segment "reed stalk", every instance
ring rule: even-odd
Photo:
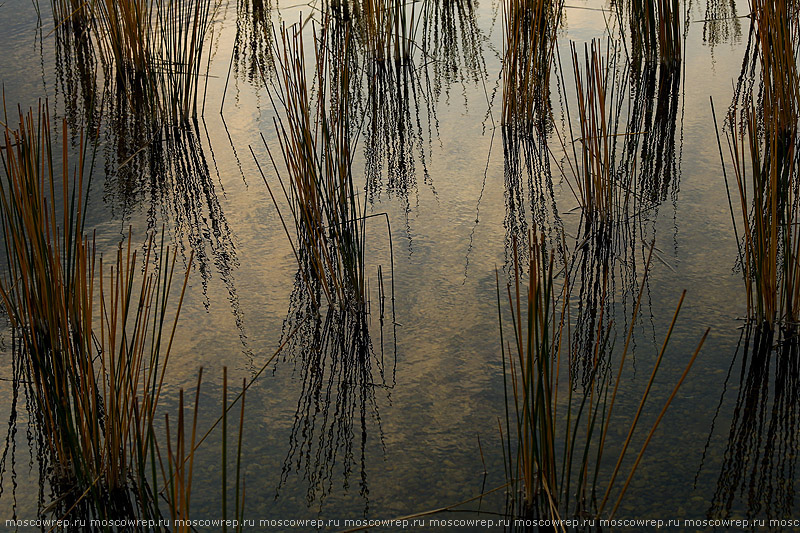
[[[191,425],[191,430],[186,429],[184,391],[180,390],[177,421],[174,426],[170,425],[169,414],[165,414],[166,430],[166,461],[158,449],[159,464],[162,476],[163,492],[169,508],[171,522],[174,526],[174,531],[181,533],[188,533],[195,530],[191,525],[191,500],[195,461],[198,448],[203,439],[198,440],[197,430],[203,369],[201,367],[198,374]],[[236,450],[234,515],[230,521],[235,521],[234,531],[241,531],[244,508],[244,478],[241,473],[242,461],[242,438],[244,430],[244,414],[247,384],[244,379],[242,391],[235,401],[241,399]],[[221,495],[221,514],[223,522],[223,531],[227,531],[229,518],[227,502],[228,484],[226,475],[228,430],[227,425],[227,412],[233,407],[228,402],[227,367],[223,367],[222,403],[222,452],[220,456],[220,464],[222,472]]]
[[[752,4],[756,44],[760,61],[760,95],[757,101],[750,92],[738,93],[728,114],[726,132],[739,201],[738,218],[732,205],[732,216],[744,228],[740,246],[740,256],[746,289],[748,314],[750,318],[774,328],[775,324],[794,325],[800,318],[800,235],[798,228],[798,212],[800,202],[798,172],[800,153],[797,126],[800,115],[800,81],[796,61],[798,47],[796,38],[797,22],[792,19],[792,10],[787,2],[769,2],[753,0]]]
[[[577,120],[580,136],[569,143],[559,134],[559,138],[568,167],[573,176],[574,186],[572,190],[587,220],[586,229],[595,227],[595,222],[608,222],[614,219],[618,212],[626,209],[630,191],[627,181],[631,176],[623,176],[627,182],[621,182],[617,174],[617,140],[622,135],[638,135],[637,131],[620,134],[619,130],[620,106],[627,87],[627,77],[617,79],[618,55],[616,47],[609,42],[604,53],[599,41],[594,40],[589,44],[584,45],[583,59],[579,57],[575,44],[571,42],[571,53],[577,100]],[[573,119],[567,107],[567,120],[571,131]]]

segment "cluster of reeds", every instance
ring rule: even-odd
[[[647,214],[655,211],[676,182],[678,169],[675,159],[675,123],[677,119],[679,78],[674,70],[647,64],[638,74],[620,54],[617,41],[609,40],[604,51],[599,41],[584,44],[584,53],[579,55],[574,42],[571,46],[573,80],[566,80],[559,61],[559,86],[566,90],[562,98],[565,133],[558,127],[553,128],[562,149],[556,164],[570,187],[581,213],[570,270],[571,278],[580,291],[574,333],[572,337],[573,350],[583,358],[572,363],[576,373],[580,367],[583,380],[588,379],[597,349],[595,341],[599,332],[612,327],[611,317],[619,300],[626,306],[635,299],[639,284],[637,272],[647,237],[647,226],[641,222]],[[574,84],[575,104],[568,88]]]
[[[364,273],[364,243],[365,203],[360,198],[352,173],[353,146],[358,136],[359,126],[351,123],[349,101],[352,72],[346,59],[351,42],[349,33],[344,34],[344,41],[334,47],[328,40],[333,34],[326,19],[320,30],[314,29],[315,55],[314,77],[316,86],[308,81],[301,31],[283,29],[281,33],[282,49],[277,59],[278,79],[274,94],[270,94],[278,116],[275,122],[285,170],[279,170],[276,159],[264,140],[290,211],[295,233],[291,235],[282,215],[280,215],[308,287],[320,285],[327,302],[342,305],[363,302],[366,288]],[[264,181],[278,208],[277,200],[265,176]]]
[[[789,140],[775,129],[776,124],[766,125],[763,141],[760,135],[756,108],[751,104],[740,120],[735,110],[729,115],[730,125],[728,138],[739,199],[740,217],[743,234],[740,251],[747,296],[748,314],[754,319],[772,324],[785,321],[796,322],[800,314],[800,239],[797,226],[798,212],[796,129]]]
[[[368,59],[380,65],[384,65],[389,62],[400,64],[411,61],[412,57],[416,27],[416,3],[411,3],[409,14],[406,3],[402,0],[363,0],[354,4],[356,23],[359,30],[359,40]]]
[[[275,122],[281,159],[264,140],[284,197],[280,199],[262,171],[262,177],[277,208],[299,265],[284,327],[285,352],[302,374],[302,387],[281,480],[281,486],[295,468],[308,480],[307,502],[323,501],[334,483],[333,466],[342,460],[345,487],[360,461],[360,486],[363,496],[368,492],[364,460],[370,419],[378,419],[374,392],[384,385],[383,335],[385,291],[379,282],[381,341],[380,357],[376,357],[372,339],[370,290],[365,269],[366,225],[368,218],[359,186],[354,181],[352,163],[363,117],[353,117],[353,100],[363,82],[354,63],[356,33],[327,11],[320,26],[312,26],[315,63],[307,69],[301,25],[282,29],[276,54],[276,86],[270,94],[278,116]],[[373,60],[374,70],[399,71],[405,67],[388,60],[382,66]],[[361,442],[359,458],[356,442]],[[291,218],[282,215],[288,209]]]
[[[680,5],[678,0],[631,0],[627,4],[623,2],[619,3],[620,9],[627,5],[632,48],[632,54],[635,63],[639,63],[642,59],[646,62],[658,62],[664,67],[669,68],[678,66],[681,60]]]
[[[125,515],[150,516],[158,509],[145,477],[145,464],[154,443],[152,429],[188,275],[184,279],[176,310],[168,307],[176,258],[163,243],[156,250],[151,236],[141,262],[136,251],[120,245],[106,273],[103,259],[96,259],[94,242],[83,234],[86,152],[81,145],[80,161],[70,170],[67,154],[66,123],[63,129],[60,179],[53,151],[47,107],[21,116],[18,130],[6,128],[3,160],[6,178],[1,190],[3,234],[8,270],[0,282],[0,294],[19,343],[15,346],[26,370],[26,384],[34,426],[41,433],[45,447],[44,458],[54,473],[51,482],[67,509],[82,502],[103,516]]]
[[[161,519],[160,491],[172,519],[188,519],[195,451],[204,438],[196,440],[200,374],[190,441],[184,431],[183,394],[181,390],[177,428],[172,433],[168,415],[166,421],[166,455],[159,445],[157,416],[193,256],[189,256],[181,286],[173,286],[177,255],[164,242],[163,230],[160,245],[151,235],[141,253],[133,248],[130,234],[125,245],[120,243],[110,262],[97,257],[95,242],[83,233],[91,169],[87,169],[90,153],[81,137],[78,160],[70,167],[66,120],[61,130],[61,155],[55,152],[47,105],[25,115],[20,112],[18,129],[5,128],[2,155],[4,178],[0,192],[0,220],[7,268],[0,280],[0,297],[13,329],[15,366],[22,369],[19,379],[24,386],[42,463],[40,470],[53,490],[54,501],[47,508],[58,517]],[[244,500],[241,475],[244,391],[229,405],[227,401],[227,379],[223,377],[222,451],[223,493],[227,495],[227,412],[241,399],[236,465],[234,515],[241,518]],[[160,466],[163,491],[158,490],[157,470]],[[225,495],[221,510],[227,515]],[[169,302],[178,293],[177,306]]]
[[[798,48],[796,35],[797,29],[788,3],[754,0],[753,5],[754,30],[760,65],[760,95],[756,101],[751,91],[740,86],[727,118],[727,136],[739,200],[742,231],[740,253],[747,292],[748,313],[750,317],[773,325],[777,323],[795,323],[800,317],[800,234],[797,226],[800,197],[798,193],[798,177],[800,150],[797,126],[800,115],[800,77],[796,62]]]
[[[574,43],[570,43],[578,109],[577,119],[580,136],[569,144],[562,141],[562,145],[569,169],[574,177],[575,187],[573,191],[586,218],[593,222],[604,222],[612,220],[616,212],[626,204],[630,192],[625,183],[620,183],[617,174],[617,138],[619,134],[621,92],[628,82],[616,80],[618,55],[616,48],[609,40],[604,53],[598,40],[584,45],[583,61],[579,56]],[[567,118],[572,129],[572,118],[567,108]]]
[[[206,52],[212,19],[217,3],[213,0],[140,0],[77,2],[70,0],[53,0],[52,4],[56,28],[63,29],[69,27],[72,31],[91,39],[97,49],[107,81],[114,83],[116,89],[147,103],[146,113],[157,114],[166,123],[181,123],[191,117],[196,117],[202,103],[199,99],[200,90],[204,87],[203,74],[207,75],[208,59]]]
[[[505,343],[498,281],[498,299],[504,367],[509,379],[506,383],[505,457],[507,464],[507,476],[512,482],[514,498],[511,512],[514,516],[549,518],[594,517],[614,516],[655,431],[691,367],[704,341],[704,336],[644,440],[622,486],[615,489],[627,452],[640,421],[665,352],[683,300],[682,295],[632,421],[621,423],[614,415],[614,409],[627,357],[632,333],[642,295],[640,291],[622,351],[618,354],[618,370],[614,377],[610,366],[600,364],[603,352],[613,352],[614,342],[606,332],[600,330],[596,339],[598,354],[594,361],[589,382],[582,388],[568,363],[574,354],[570,352],[569,279],[557,280],[554,255],[545,250],[544,237],[540,235],[531,240],[527,291],[523,286],[523,274],[518,260],[514,264],[514,278],[508,288],[509,308],[514,326],[514,334],[507,349]],[[608,463],[606,437],[610,431],[627,433],[615,463]]]
[[[504,31],[503,76],[503,107],[502,122],[507,125],[526,125],[538,124],[549,115],[549,84],[557,31],[563,7],[563,0],[509,0],[503,3]]]

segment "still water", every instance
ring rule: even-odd
[[[416,35],[427,47],[415,56],[414,92],[401,97],[387,93],[377,104],[405,132],[362,133],[353,169],[369,205],[365,239],[371,310],[369,321],[374,354],[336,367],[312,361],[301,343],[272,357],[298,314],[295,257],[258,168],[274,188],[279,183],[260,135],[278,151],[270,89],[257,62],[270,65],[270,45],[249,34],[247,8],[225,1],[215,15],[204,115],[194,127],[163,140],[157,154],[137,152],[148,140],[119,134],[137,116],[102,114],[87,226],[107,254],[130,230],[138,236],[163,227],[186,261],[191,250],[195,255],[168,376],[165,409],[176,409],[178,389],[193,391],[199,366],[204,369],[200,427],[208,427],[219,415],[223,366],[233,389],[267,365],[247,394],[244,441],[245,518],[391,518],[456,504],[506,483],[498,421],[505,409],[495,279],[510,280],[511,233],[525,234],[531,223],[531,205],[541,205],[526,182],[510,184],[501,127],[503,26],[500,1],[422,1],[418,10],[429,15]],[[746,309],[744,286],[735,267],[737,251],[709,101],[712,96],[719,112],[731,102],[733,83],[740,73],[749,24],[747,4],[711,1],[683,5],[684,55],[678,79],[666,97],[675,101],[673,166],[657,207],[642,214],[630,245],[637,262],[653,238],[657,247],[634,340],[635,361],[618,398],[622,418],[631,418],[682,290],[688,292],[642,425],[650,426],[706,328],[712,328],[700,356],[656,433],[619,512],[619,518],[702,519],[737,487],[746,487],[731,500],[732,516],[783,516],[784,507],[748,503],[749,474],[737,483],[720,472],[754,467],[753,457],[726,458],[740,380],[740,358],[733,363]],[[57,51],[48,5],[41,4],[41,19],[30,0],[6,0],[0,7],[0,76],[8,109],[35,107],[47,97],[52,115],[80,123],[87,110]],[[557,43],[565,71],[571,70],[569,47],[620,34],[613,6],[603,2],[577,0],[566,5]],[[6,463],[0,508],[4,517],[37,514],[37,471],[24,434],[24,414],[16,438],[16,465]],[[219,516],[219,435],[212,432],[196,463],[192,509],[196,518]],[[580,215],[568,182],[554,164],[551,194],[538,216],[546,227],[563,227],[567,246],[574,250]],[[273,5],[268,14],[274,24],[291,24],[317,11],[305,5]],[[618,280],[617,343],[621,343],[632,303],[625,279]],[[502,513],[503,490],[459,508]],[[781,470],[758,487],[786,492],[797,483],[793,476],[779,490]],[[1,412],[8,414],[12,385],[0,381]],[[794,459],[774,451],[756,470]],[[554,107],[563,110],[564,90],[552,80]],[[624,427],[608,434],[617,447],[625,437]],[[572,99],[570,72],[565,73],[567,100]],[[10,374],[10,349],[1,367]],[[761,489],[765,499],[781,497]],[[381,289],[386,295],[380,321]],[[775,467],[793,473],[793,464]]]

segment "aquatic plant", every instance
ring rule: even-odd
[[[563,7],[563,0],[508,0],[503,2],[504,34],[503,69],[503,107],[502,120],[503,124],[528,124],[527,128],[544,120],[549,112],[549,82],[557,31]]]
[[[171,521],[175,526],[175,531],[182,532],[193,531],[190,520],[192,516],[190,507],[192,492],[195,456],[201,442],[208,434],[201,438],[199,443],[197,429],[199,413],[200,393],[203,370],[201,366],[198,374],[190,433],[188,435],[185,425],[184,389],[179,392],[178,416],[173,429],[170,423],[169,414],[165,414],[166,432],[166,461],[158,448],[158,462],[162,476],[163,494],[168,504]],[[243,519],[245,499],[245,481],[242,475],[242,440],[244,432],[244,416],[246,399],[247,381],[243,380],[242,392],[236,397],[232,403],[228,403],[228,388],[227,367],[223,367],[222,402],[222,413],[217,422],[221,422],[221,444],[220,461],[221,479],[220,510],[223,523],[223,532],[228,530],[228,520],[236,520],[233,531],[240,531],[243,527]],[[228,449],[228,413],[236,402],[240,400],[239,425],[236,440],[233,517],[229,517],[228,499],[229,481],[227,475]],[[215,424],[209,431],[214,430]]]
[[[616,68],[617,54],[608,42],[604,58],[599,41],[594,41],[584,47],[584,65],[580,60],[574,43],[571,43],[572,62],[577,98],[578,112],[577,121],[580,128],[580,137],[572,141],[572,147],[564,146],[565,155],[572,152],[574,161],[569,162],[574,175],[578,201],[587,217],[601,222],[610,220],[618,210],[623,209],[628,196],[622,185],[616,181],[615,163],[619,118],[619,89],[614,85]],[[579,148],[579,155],[574,153],[576,143]],[[620,85],[625,88],[626,83]]]
[[[773,327],[779,323],[785,325],[796,322],[800,316],[800,236],[797,226],[799,201],[797,188],[800,151],[797,126],[800,115],[800,75],[795,58],[800,50],[797,37],[800,25],[797,20],[797,9],[791,9],[787,2],[768,2],[753,0],[750,42],[742,71],[726,121],[725,128],[739,202],[738,217],[732,203],[731,208],[736,236],[740,241],[739,253],[747,294],[748,317]],[[755,97],[753,85],[757,79],[759,95]],[[731,186],[725,173],[726,187]],[[755,75],[756,64],[760,67]]]
[[[734,107],[728,117],[729,125],[727,136],[739,200],[739,218],[742,230],[740,252],[747,297],[748,314],[751,318],[773,324],[780,322],[796,322],[800,314],[800,238],[796,224],[798,216],[797,175],[797,130],[788,133],[780,130],[779,113],[773,114],[773,122],[766,123],[763,139],[759,134],[758,116],[755,105],[751,104],[740,119]]]
[[[407,14],[407,7],[405,2],[401,0],[363,0],[354,4],[357,26],[359,30],[359,41],[368,60],[383,64],[391,61],[398,65],[412,60],[414,38],[416,29],[415,3],[411,3],[411,12]]]
[[[162,241],[156,253],[152,236],[147,242],[141,263],[129,237],[127,246],[120,245],[106,275],[103,258],[96,259],[95,243],[83,234],[88,177],[85,173],[87,148],[81,143],[78,163],[69,170],[66,123],[62,130],[61,180],[53,152],[48,111],[46,104],[35,119],[33,111],[20,118],[18,130],[5,129],[4,182],[0,192],[0,214],[7,265],[6,273],[0,280],[0,297],[16,334],[15,357],[21,357],[33,425],[42,437],[42,472],[53,472],[49,480],[57,495],[56,509],[90,508],[96,516],[156,516],[159,510],[145,475],[148,455],[154,442],[152,428],[188,277],[188,268],[175,310],[168,305],[176,259]]]
[[[56,28],[71,27],[72,33],[87,41],[93,42],[103,67],[106,80],[131,98],[146,101],[149,108],[145,112],[158,114],[164,123],[178,124],[198,114],[200,89],[204,86],[202,75],[207,75],[208,61],[206,57],[207,37],[212,28],[211,22],[218,5],[217,0],[140,0],[77,2],[73,0],[51,0]]]
[[[627,427],[613,416],[616,401],[644,286],[640,292],[623,348],[619,356],[617,374],[613,377],[609,366],[600,364],[602,352],[612,353],[614,341],[605,330],[599,330],[595,341],[597,349],[589,385],[581,389],[576,381],[578,375],[566,365],[573,355],[570,350],[569,304],[569,280],[564,279],[558,286],[554,270],[555,255],[545,250],[544,236],[539,235],[531,241],[527,291],[522,285],[523,275],[518,261],[514,262],[514,277],[507,290],[514,334],[507,347],[504,339],[499,284],[497,294],[506,389],[505,454],[507,476],[513,486],[510,514],[516,516],[550,518],[600,517],[610,505],[610,517],[615,514],[655,431],[695,360],[705,339],[705,334],[648,433],[623,485],[615,490],[616,481],[645,407],[672,333],[685,293],[681,297],[635,414]],[[606,439],[610,431],[628,433],[611,472],[605,470]]]
[[[352,125],[349,117],[350,76],[349,63],[340,59],[347,56],[351,41],[348,32],[336,54],[329,45],[329,24],[325,22],[318,33],[315,28],[316,58],[314,73],[317,84],[314,89],[307,80],[305,57],[302,44],[302,31],[282,29],[281,34],[282,51],[277,61],[278,85],[270,95],[278,117],[274,120],[285,170],[279,170],[276,160],[264,139],[264,144],[269,154],[289,208],[295,231],[293,238],[281,214],[283,224],[308,286],[312,286],[312,280],[318,281],[328,302],[346,305],[363,301],[366,289],[364,273],[364,229],[366,203],[360,200],[352,175],[353,146],[358,136],[360,125]],[[262,177],[277,208],[278,202],[263,172]]]

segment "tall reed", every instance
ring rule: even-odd
[[[203,370],[201,366],[198,376],[190,431],[186,429],[184,394],[183,388],[179,393],[178,415],[174,425],[170,424],[169,414],[165,414],[166,430],[166,460],[162,455],[161,449],[158,450],[159,465],[162,476],[163,492],[169,508],[170,518],[176,532],[187,533],[194,530],[191,524],[191,499],[196,455],[199,444],[197,428],[199,415],[200,392]],[[241,469],[242,465],[242,439],[244,431],[244,417],[247,383],[244,379],[242,392],[234,401],[241,399],[235,460],[234,508],[232,517],[228,515],[227,495],[228,491],[227,467],[228,457],[227,444],[228,440],[227,421],[228,411],[234,406],[228,402],[227,366],[223,370],[221,431],[222,447],[220,458],[222,477],[221,482],[220,515],[223,521],[223,531],[227,531],[229,519],[234,524],[233,531],[241,531],[243,522],[245,487]]]
[[[728,139],[739,200],[740,218],[743,234],[741,248],[743,272],[747,295],[748,312],[751,318],[774,325],[779,322],[796,322],[800,316],[800,236],[798,232],[797,153],[796,129],[787,135],[779,131],[778,113],[773,113],[773,122],[766,125],[763,140],[759,134],[758,113],[751,103],[740,120],[734,108],[729,115]]]
[[[623,349],[620,354],[616,376],[596,358],[588,387],[581,389],[568,364],[573,355],[570,351],[569,302],[568,279],[557,283],[554,271],[554,254],[546,252],[544,236],[531,239],[528,286],[525,290],[519,262],[515,260],[513,282],[508,287],[508,304],[514,327],[508,351],[503,343],[503,360],[509,380],[506,384],[506,449],[507,473],[519,498],[511,512],[516,516],[549,518],[598,517],[611,505],[610,516],[615,514],[646,449],[666,410],[689,371],[704,341],[704,336],[645,439],[622,486],[615,490],[615,485],[659,369],[683,301],[681,297],[633,419],[627,426],[613,417],[616,400],[642,295],[640,291]],[[604,453],[611,446],[606,441],[609,431],[627,433],[613,469],[607,470]],[[596,340],[599,351],[612,352],[614,340],[602,332]],[[498,281],[498,309],[503,342],[503,322]]]
[[[580,136],[568,143],[559,135],[567,165],[573,175],[575,186],[572,191],[589,222],[586,228],[593,227],[594,223],[610,221],[627,206],[630,190],[626,181],[620,181],[627,173],[618,173],[617,137],[628,134],[619,132],[621,102],[628,84],[626,75],[621,79],[617,79],[618,57],[616,46],[609,41],[603,53],[600,41],[593,40],[590,44],[584,44],[583,60],[579,56],[574,42],[570,45],[577,100],[577,120]],[[573,118],[567,107],[567,121],[571,130]]]
[[[366,205],[360,199],[352,174],[353,146],[359,132],[359,125],[351,124],[349,113],[351,73],[346,59],[351,42],[349,32],[334,53],[329,43],[329,18],[318,31],[314,29],[315,55],[314,77],[317,85],[309,83],[303,47],[303,31],[292,28],[281,32],[282,49],[277,61],[278,83],[272,100],[278,115],[275,123],[285,170],[280,170],[272,152],[264,140],[290,210],[295,232],[294,238],[283,223],[307,283],[318,282],[329,302],[345,305],[349,302],[363,302],[366,291],[364,272],[364,219]],[[264,181],[277,207],[277,201],[265,176]]]
[[[752,0],[753,20],[751,39],[756,39],[752,63],[758,57],[760,94],[756,98],[751,89],[740,83],[726,120],[726,133],[739,200],[738,217],[732,212],[734,219],[742,228],[740,255],[747,295],[748,314],[753,319],[770,325],[795,323],[800,317],[800,236],[797,225],[800,202],[798,176],[800,153],[797,126],[800,115],[800,80],[796,60],[798,50],[796,10],[791,9],[789,1],[771,2]],[[743,80],[748,64],[747,59],[743,68]]]
[[[69,170],[66,124],[63,129],[60,180],[51,138],[48,111],[45,105],[35,119],[33,111],[21,116],[18,130],[5,129],[4,182],[0,191],[2,231],[8,269],[0,281],[0,297],[19,341],[16,347],[27,373],[26,382],[33,422],[46,446],[45,457],[53,472],[52,482],[63,508],[88,507],[101,516],[154,516],[159,513],[144,472],[153,441],[152,425],[158,405],[188,276],[188,268],[175,310],[168,305],[176,259],[161,240],[157,256],[152,236],[146,244],[143,261],[137,260],[138,252],[120,244],[106,275],[102,257],[97,261],[94,242],[84,235],[85,191],[88,187],[85,171],[86,150],[81,142],[80,162]]]
[[[359,37],[367,57],[371,60],[381,64],[391,61],[398,64],[412,60],[416,23],[415,4],[411,3],[411,13],[407,12],[406,2],[402,0],[364,0],[358,3],[358,15]]]

